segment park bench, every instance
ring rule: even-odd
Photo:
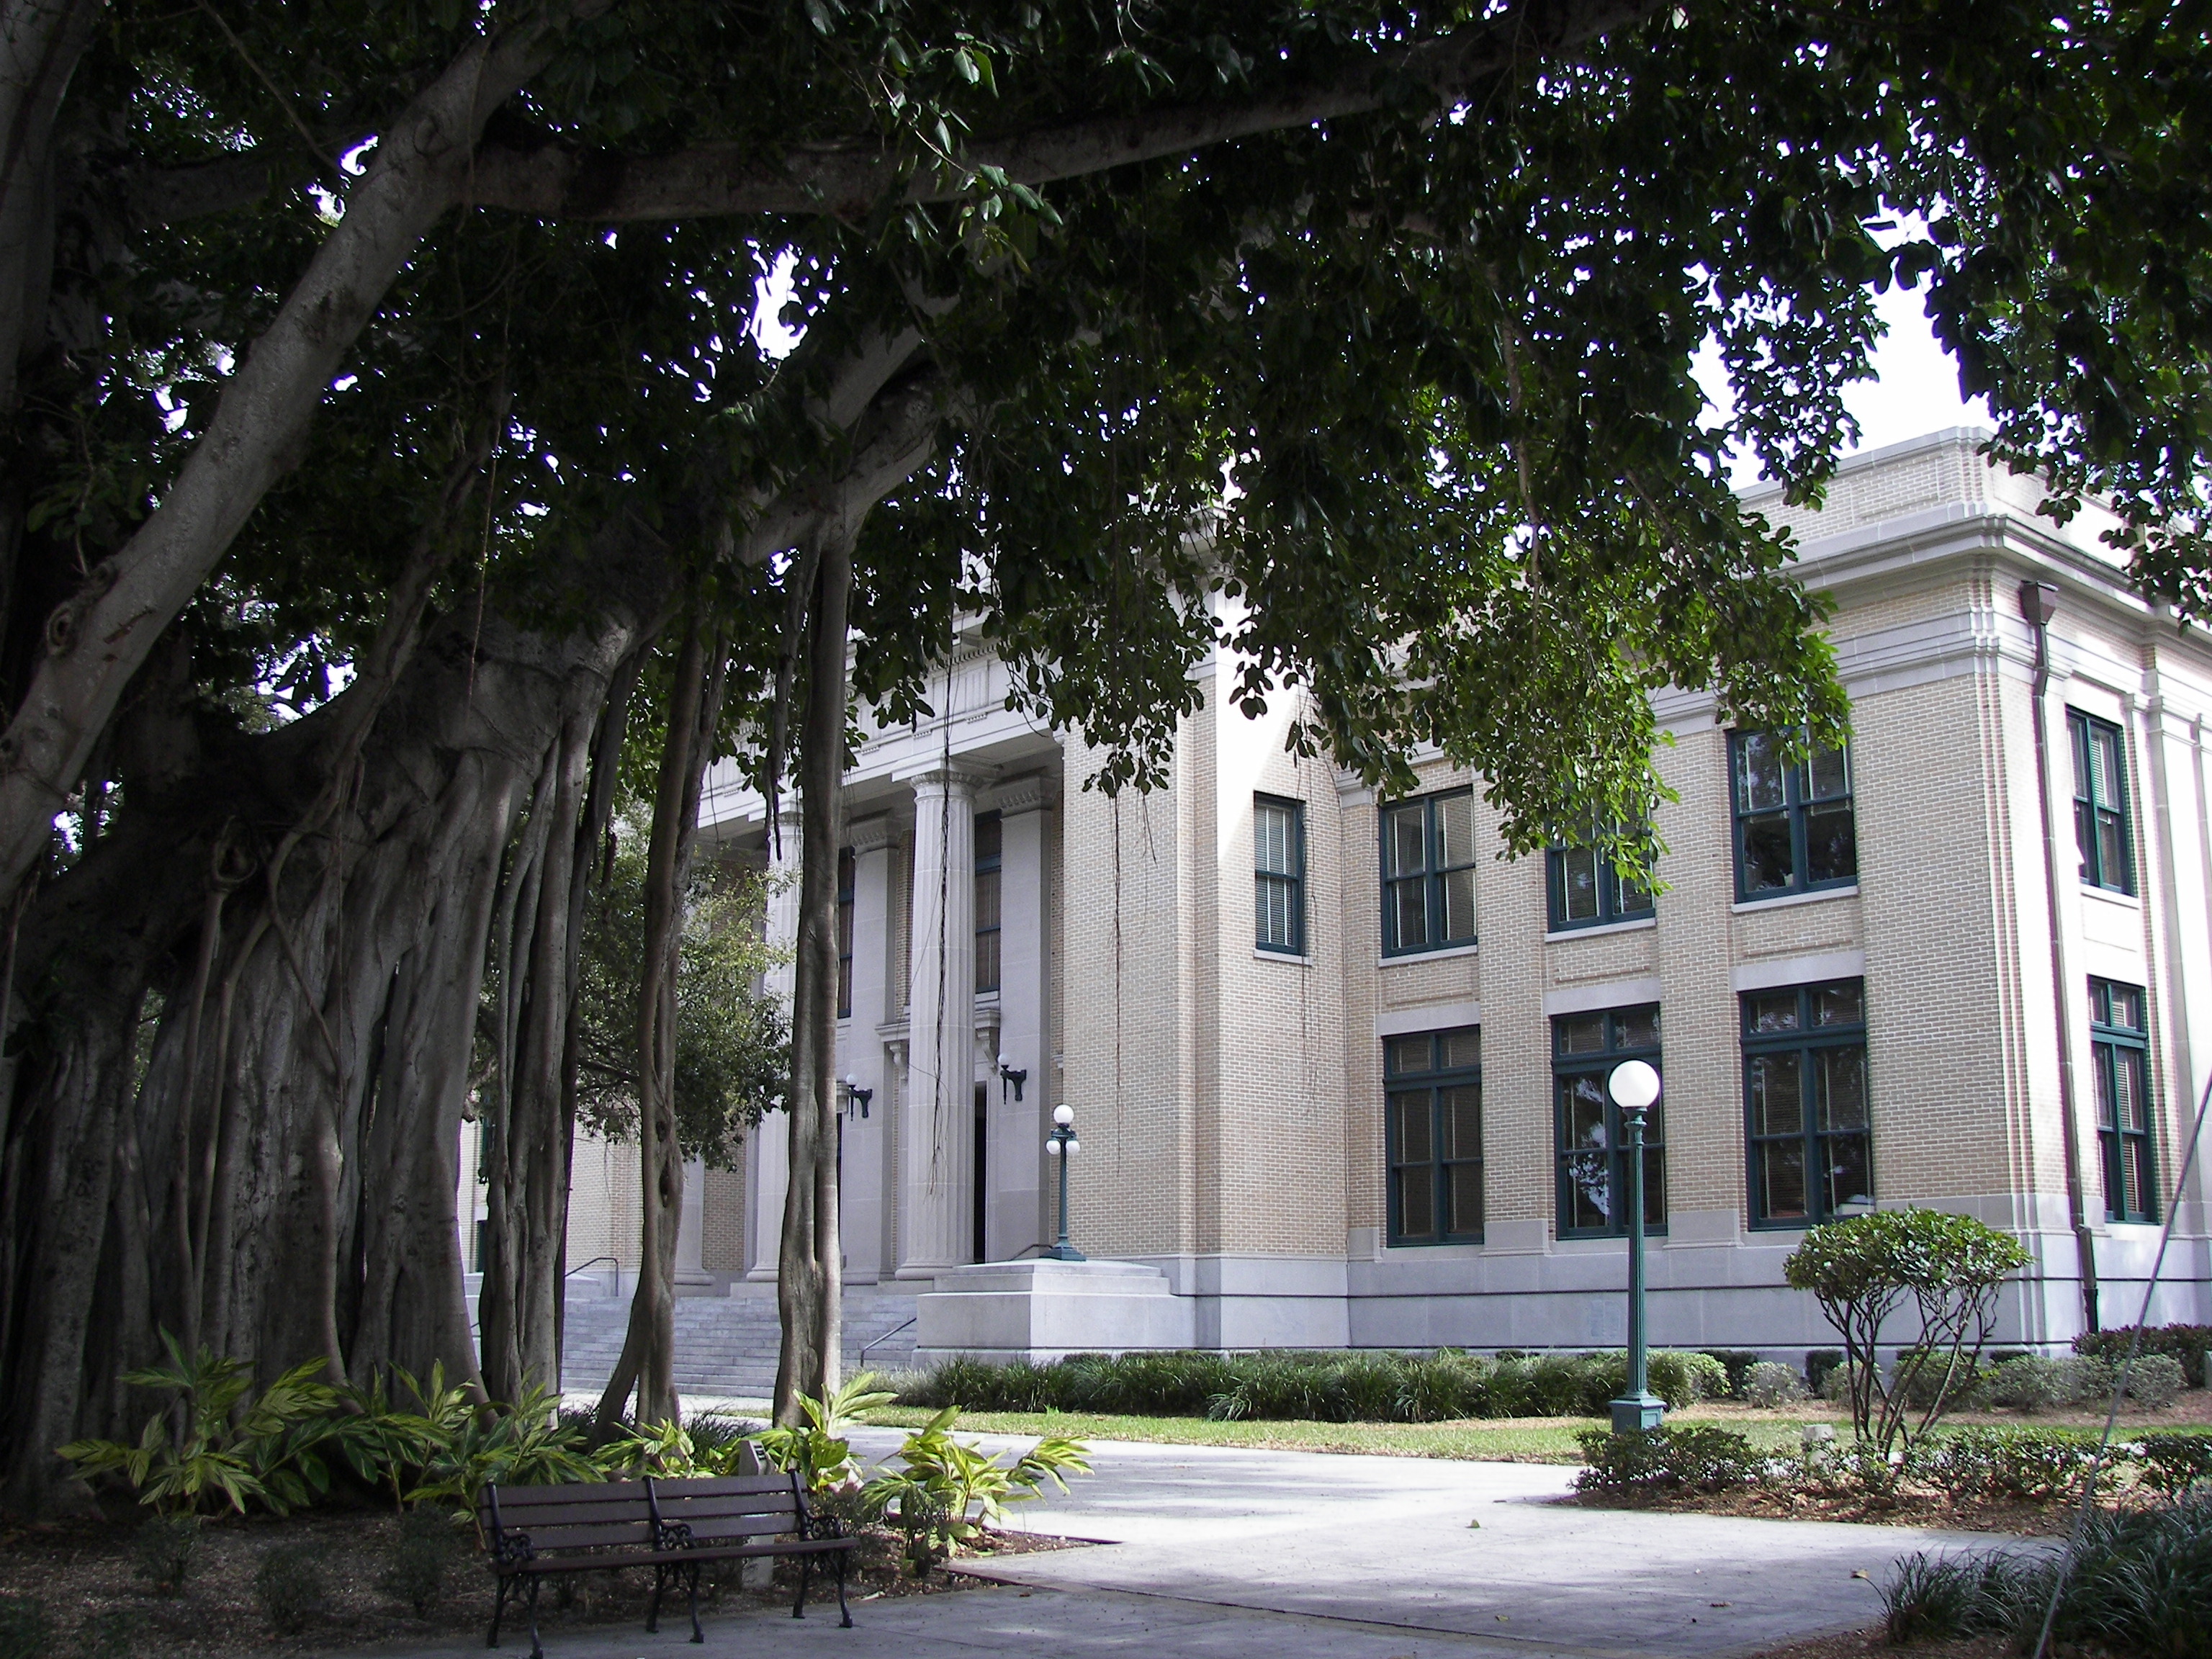
[[[511,1600],[524,1601],[532,1639],[532,1659],[543,1659],[535,1613],[539,1585],[547,1575],[637,1566],[653,1568],[655,1578],[646,1629],[655,1632],[665,1591],[681,1580],[688,1592],[694,1642],[704,1642],[697,1610],[700,1569],[709,1561],[793,1556],[801,1564],[793,1617],[803,1617],[816,1558],[831,1558],[843,1627],[853,1624],[846,1603],[847,1558],[857,1543],[836,1518],[811,1512],[795,1474],[690,1479],[659,1479],[548,1486],[485,1486],[479,1510],[497,1589],[487,1646],[498,1647],[501,1622]]]

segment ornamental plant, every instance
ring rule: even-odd
[[[975,1443],[957,1441],[951,1432],[960,1408],[948,1406],[905,1440],[896,1456],[900,1466],[870,1480],[861,1492],[863,1512],[890,1520],[905,1535],[907,1565],[916,1577],[924,1575],[932,1563],[971,1544],[1003,1520],[1008,1504],[1034,1499],[1048,1480],[1065,1492],[1066,1474],[1089,1474],[1088,1449],[1081,1443],[1057,1436],[1042,1439],[1010,1467]]]
[[[1972,1218],[1925,1209],[1904,1209],[1862,1215],[1814,1227],[1784,1265],[1790,1285],[1812,1293],[1844,1342],[1849,1397],[1856,1438],[1886,1455],[1900,1444],[1905,1451],[1939,1421],[1970,1383],[1994,1322],[1997,1285],[2030,1260],[2019,1242]],[[1884,1325],[1900,1312],[1910,1315],[1917,1327],[1886,1381],[1876,1361]]]

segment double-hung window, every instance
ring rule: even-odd
[[[2154,1160],[2144,991],[2140,988],[2092,977],[2089,982],[2091,1006],[2091,1057],[2095,1080],[2100,1149],[2107,1216],[2114,1221],[2153,1222],[2159,1220]]]
[[[1654,898],[1650,890],[1632,878],[1623,876],[1600,848],[1588,844],[1554,848],[1547,853],[1548,921],[1553,932],[1650,918],[1654,913]]]
[[[1384,1046],[1386,1101],[1386,1148],[1389,1168],[1388,1239],[1392,1245],[1480,1242],[1483,1226],[1483,1175],[1480,1030],[1468,1028],[1387,1038]]]
[[[1474,866],[1472,788],[1463,788],[1383,806],[1382,812],[1383,915],[1383,954],[1396,955],[1472,944],[1475,941]]]
[[[1553,1023],[1559,1231],[1561,1237],[1603,1237],[1626,1233],[1627,1161],[1619,1110],[1607,1085],[1612,1070],[1627,1059],[1644,1059],[1656,1065],[1660,1058],[1659,1008],[1652,1006],[1557,1016]],[[1663,1102],[1645,1114],[1644,1185],[1646,1229],[1663,1228],[1666,1216]]]
[[[1298,802],[1256,795],[1254,808],[1255,884],[1255,945],[1260,951],[1303,956],[1305,948],[1304,844],[1304,805]]]
[[[1000,814],[994,812],[978,816],[974,823],[975,988],[977,994],[995,993],[1000,988],[1001,871],[1003,825]]]
[[[837,985],[837,1014],[840,1018],[851,1017],[853,1010],[853,949],[856,855],[852,848],[842,849],[838,854],[836,904]]]
[[[1814,748],[1802,762],[1786,759],[1787,738],[1781,734],[1738,731],[1730,736],[1737,899],[1744,902],[1850,885],[1857,880],[1850,755],[1847,748]]]
[[[2130,894],[2134,892],[2124,737],[2118,726],[2069,708],[2068,726],[2074,762],[2075,828],[2081,882],[2085,884]]]
[[[1873,1206],[1863,982],[1855,980],[1747,993],[1741,997],[1751,1216],[1754,1226],[1799,1226],[1865,1212]]]

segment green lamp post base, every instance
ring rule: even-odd
[[[1040,1258],[1066,1261],[1085,1261],[1088,1258],[1063,1239],[1060,1243],[1040,1251]]]
[[[1661,1426],[1667,1408],[1663,1400],[1648,1391],[1614,1399],[1610,1403],[1612,1431],[1615,1433],[1647,1432]]]

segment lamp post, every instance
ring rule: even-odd
[[[1657,1070],[1645,1061],[1632,1059],[1613,1068],[1607,1079],[1607,1089],[1618,1108],[1626,1139],[1628,1259],[1627,1378],[1624,1394],[1610,1402],[1613,1433],[1645,1432],[1660,1426],[1665,1410],[1664,1403],[1649,1390],[1645,1323],[1644,1135],[1646,1112],[1659,1100],[1662,1084]]]
[[[860,1085],[855,1076],[849,1073],[842,1079],[847,1098],[846,1116],[849,1118],[856,1107],[860,1118],[866,1119],[869,1115],[869,1108],[874,1091]]]
[[[1045,1150],[1059,1164],[1059,1225],[1057,1243],[1042,1252],[1042,1258],[1068,1261],[1081,1261],[1087,1259],[1070,1243],[1068,1226],[1068,1159],[1081,1150],[1073,1126],[1073,1107],[1064,1103],[1054,1108],[1053,1114],[1054,1127],[1048,1136]]]

